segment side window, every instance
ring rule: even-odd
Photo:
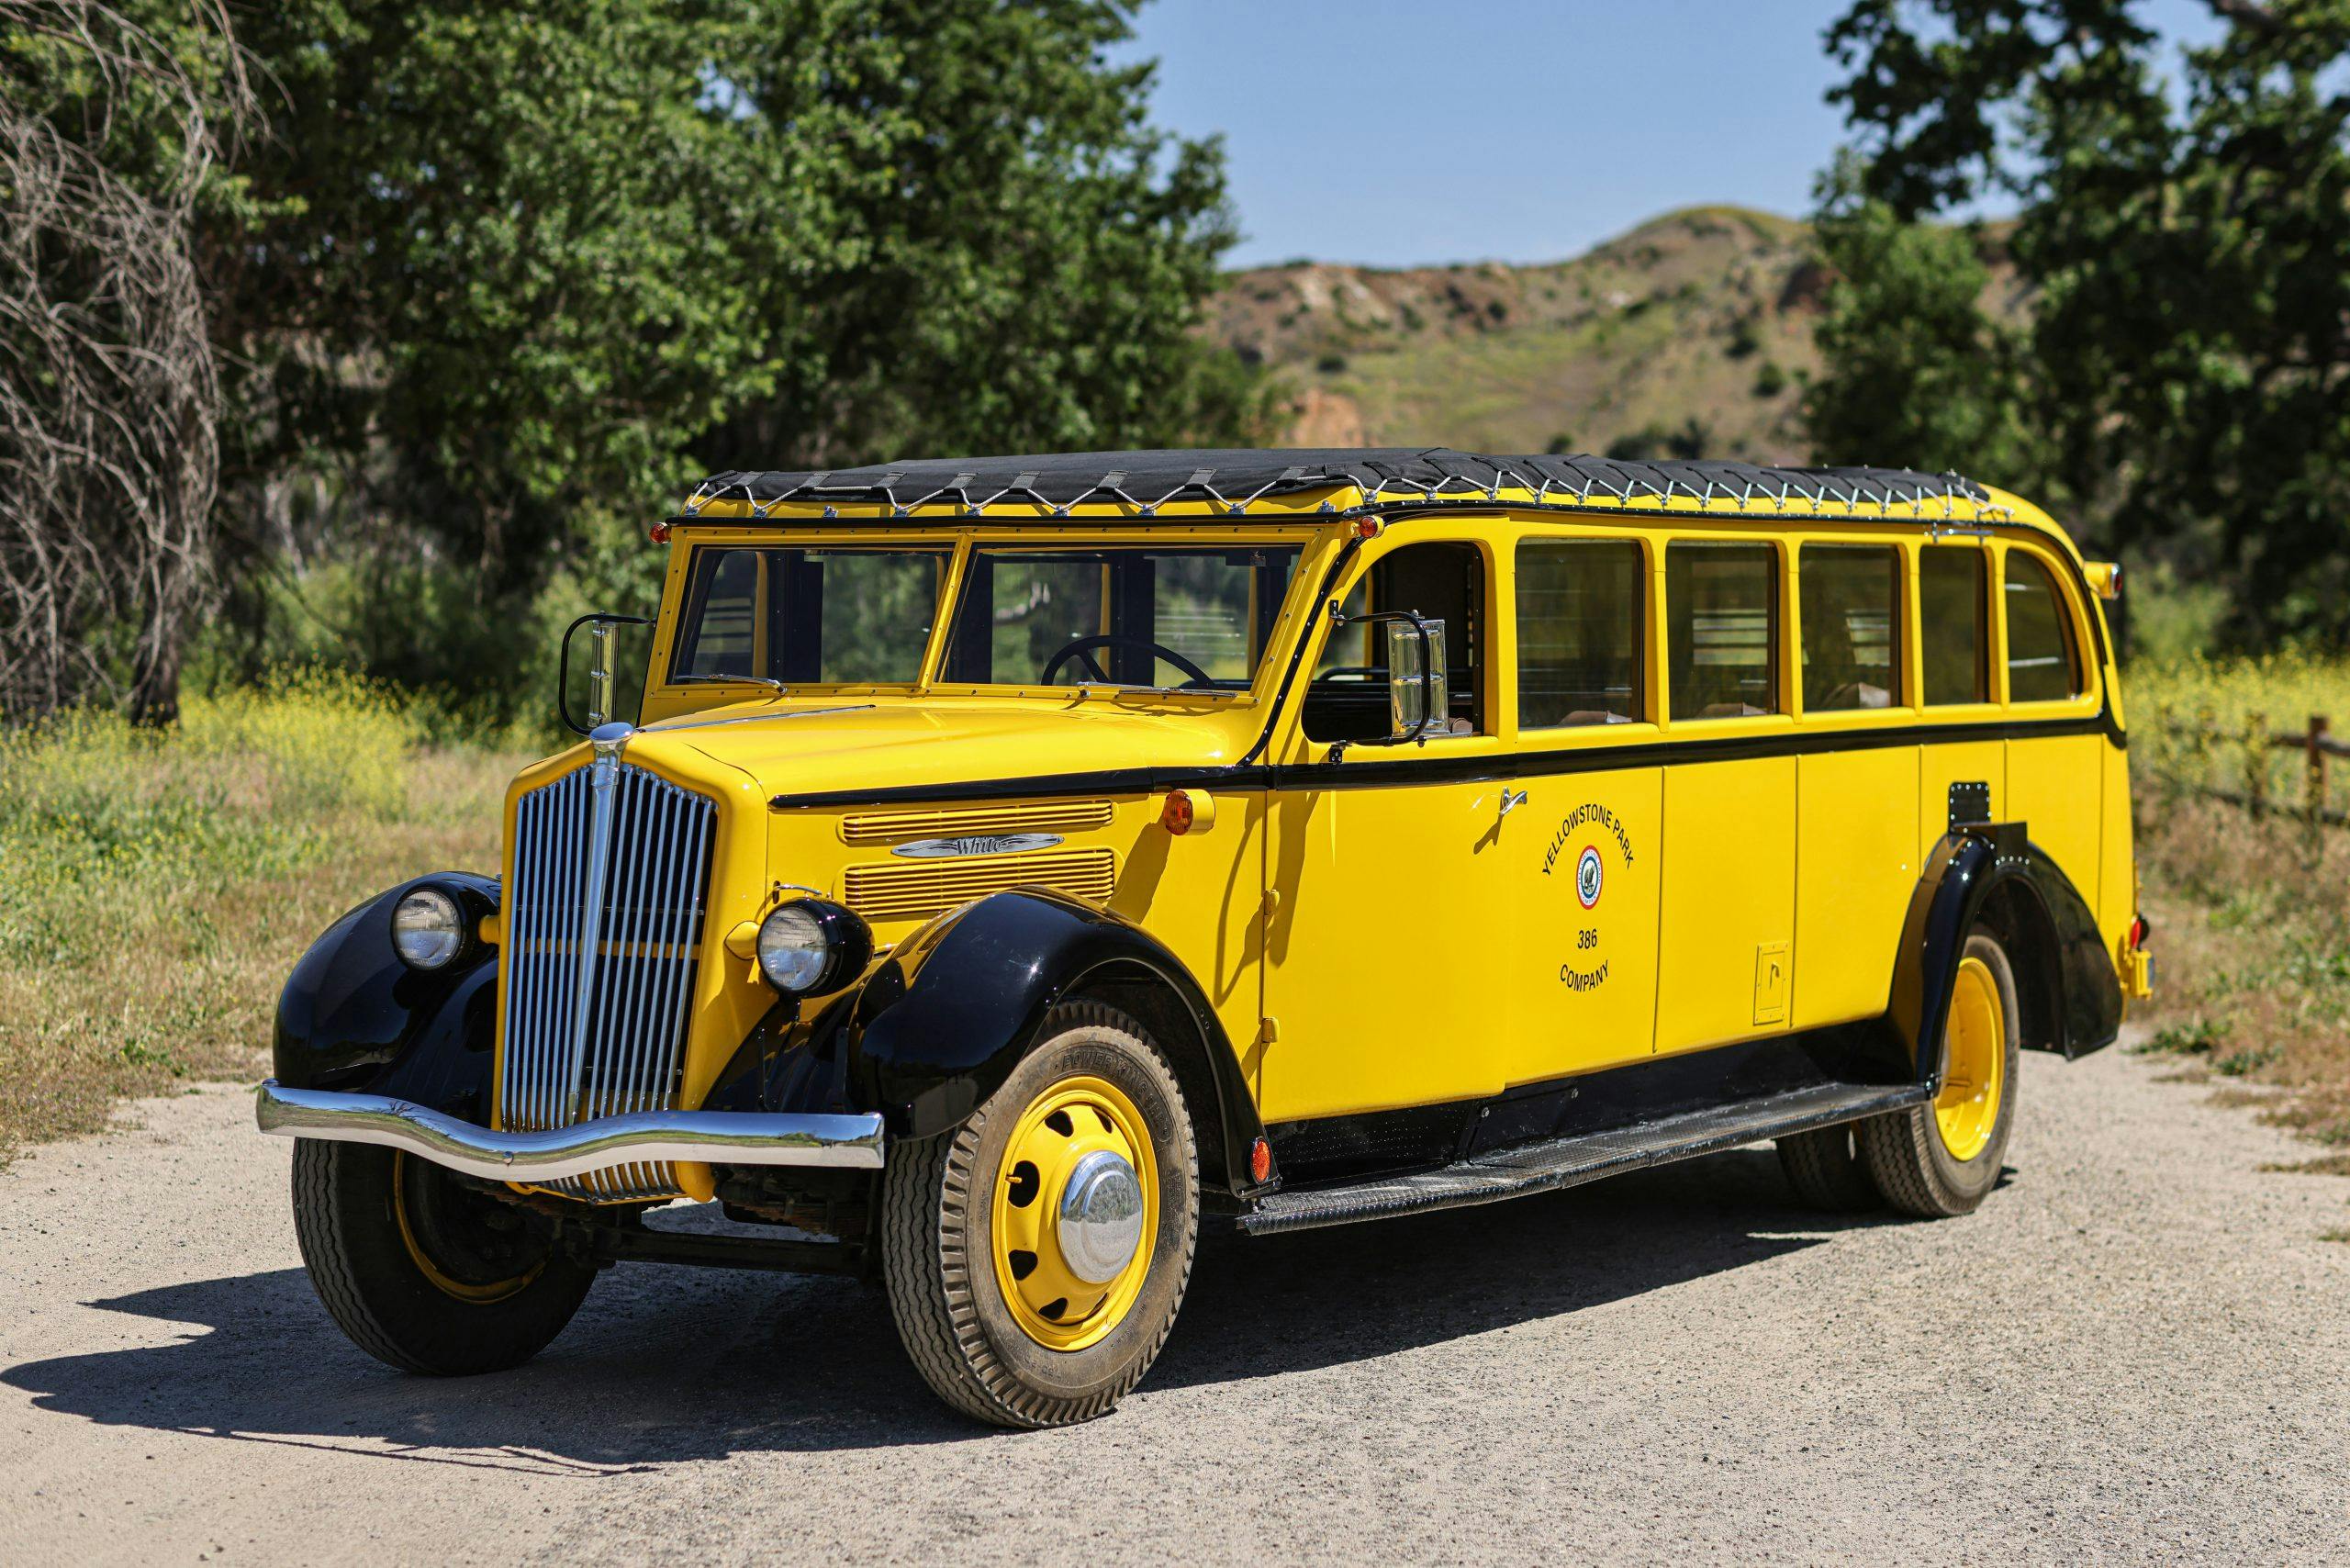
[[[1643,716],[1641,682],[1644,566],[1640,547],[1631,541],[1525,541],[1515,555],[1519,724],[1525,729],[1630,722]]]
[[[1896,702],[1899,688],[1897,657],[1901,570],[1899,550],[1890,545],[1807,544],[1799,554],[1801,658],[1805,711],[1809,712],[1886,708]]]
[[[2009,700],[2018,702],[2060,700],[2078,694],[2082,688],[2066,606],[2046,567],[2031,556],[2012,549],[2006,554],[2003,584]]]
[[[1923,666],[1924,702],[1935,706],[1984,702],[1991,700],[1988,677],[1987,554],[1975,546],[1926,545],[1919,554],[1919,638]]]
[[[1477,546],[1464,543],[1428,543],[1401,547],[1376,563],[1346,598],[1342,612],[1349,615],[1408,610],[1444,622],[1452,734],[1490,734],[1483,706],[1484,625],[1484,558]],[[1338,626],[1328,633],[1307,689],[1302,721],[1307,737],[1316,742],[1372,740],[1387,736],[1389,722],[1385,622],[1368,627]]]
[[[1673,717],[1686,719],[1763,714],[1779,711],[1776,657],[1779,568],[1776,550],[1770,545],[1675,541],[1666,547],[1666,610],[1670,672],[1669,700]]]

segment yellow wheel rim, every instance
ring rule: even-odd
[[[996,1174],[991,1211],[993,1263],[1001,1293],[1015,1322],[1035,1343],[1061,1351],[1081,1350],[1111,1333],[1131,1310],[1148,1273],[1158,1222],[1158,1178],[1147,1123],[1132,1101],[1115,1086],[1097,1077],[1074,1077],[1051,1085],[1020,1114]],[[1074,1227],[1084,1220],[1064,1213],[1106,1170],[1125,1195],[1139,1187],[1141,1224],[1130,1255],[1104,1279],[1098,1244]],[[1072,1195],[1072,1176],[1082,1190]]]
[[[1945,1036],[1946,1071],[1943,1085],[1933,1104],[1941,1140],[1952,1157],[1963,1162],[1977,1157],[1988,1144],[1997,1125],[2003,1095],[2006,1066],[2006,1030],[2003,1003],[1995,975],[1982,959],[1971,957],[1963,959],[1956,980]]]
[[[392,1185],[392,1206],[399,1236],[411,1260],[433,1286],[452,1298],[475,1305],[489,1305],[515,1296],[532,1283],[543,1269],[543,1260],[516,1277],[485,1283],[469,1282],[453,1277],[433,1259],[420,1239],[408,1212],[406,1195],[407,1155],[396,1152]]]

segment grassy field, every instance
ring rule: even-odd
[[[274,1000],[289,965],[329,922],[364,896],[420,869],[494,866],[499,792],[518,759],[480,749],[432,745],[416,711],[383,691],[346,679],[302,679],[267,690],[190,700],[182,727],[167,735],[138,732],[110,715],[77,714],[37,731],[0,735],[0,863],[8,872],[0,902],[0,1160],[27,1142],[96,1126],[118,1096],[167,1092],[182,1079],[256,1079],[264,1068]]]
[[[2350,1175],[2350,828],[2311,823],[2295,813],[2304,801],[2305,761],[2299,753],[2249,748],[2242,739],[2249,731],[2299,731],[2314,712],[2350,731],[2350,664],[2288,657],[2230,665],[2187,663],[2132,671],[2128,689],[2140,866],[2157,961],[2157,994],[2145,1015],[2157,1030],[2143,1049],[2177,1059],[2185,1074],[2221,1082],[2224,1095],[2309,1137],[2315,1145],[2302,1169]],[[2324,807],[2338,813],[2350,797],[2350,762],[2334,762]],[[2272,810],[2259,815],[2210,792],[2245,799],[2261,769]]]
[[[10,872],[0,907],[0,1159],[28,1141],[96,1126],[118,1096],[167,1091],[181,1079],[256,1077],[263,1068],[274,1000],[290,964],[328,922],[361,898],[421,868],[494,867],[498,792],[521,758],[510,752],[433,744],[420,714],[385,691],[349,680],[308,680],[189,703],[183,727],[166,736],[138,733],[113,717],[80,715],[37,732],[0,736],[0,861]],[[2309,1169],[2350,1173],[2350,828],[2310,828],[2282,808],[2262,818],[2204,792],[2246,793],[2250,752],[2209,732],[2240,736],[2255,717],[2288,730],[2323,711],[2350,732],[2350,664],[2285,660],[2228,666],[2191,663],[2136,668],[2128,682],[2139,854],[2158,967],[2150,1049],[2312,1139]],[[2300,799],[2300,759],[2282,752],[2263,756],[2279,808]],[[2350,802],[2350,764],[2340,765],[2329,802]]]

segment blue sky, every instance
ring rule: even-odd
[[[1391,265],[1485,259],[1532,263],[1567,258],[1663,210],[1696,203],[1729,202],[1797,215],[1809,207],[1811,181],[1841,139],[1841,118],[1821,97],[1837,75],[1819,41],[1842,0],[1157,0],[1142,11],[1134,51],[1161,62],[1154,118],[1188,136],[1222,132],[1245,239],[1226,261],[1237,267],[1303,257]],[[2148,0],[2144,15],[2175,37],[2204,37],[2214,29],[2199,0]]]

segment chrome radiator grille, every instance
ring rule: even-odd
[[[507,889],[501,1125],[515,1131],[552,1128],[630,1112],[674,1107],[683,1060],[713,850],[716,808],[712,801],[602,754],[588,767],[524,795],[518,803],[510,885]],[[585,1197],[615,1200],[675,1194],[673,1168],[648,1164],[618,1167],[554,1184]]]

